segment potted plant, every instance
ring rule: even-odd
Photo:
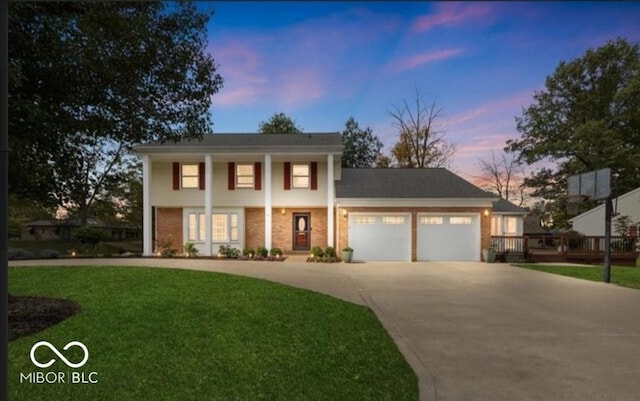
[[[351,263],[353,254],[353,250],[352,248],[347,246],[342,249],[342,260],[346,263]]]
[[[492,245],[488,248],[482,250],[482,256],[484,261],[488,263],[494,263],[496,259],[497,250],[495,246],[496,245]]]

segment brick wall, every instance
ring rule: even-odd
[[[173,240],[173,248],[181,252],[183,244],[183,208],[176,208],[156,207],[156,240],[161,241],[166,239],[171,236]],[[155,249],[154,252],[162,251],[160,249]]]
[[[417,213],[476,213],[480,214],[481,245],[481,249],[488,248],[491,243],[491,211],[489,208],[489,216],[484,216],[484,210],[488,208],[474,207],[396,207],[392,208],[386,207],[348,207],[346,208],[341,208],[337,212],[336,226],[338,231],[336,249],[340,250],[348,245],[348,214],[353,212],[392,213],[411,213],[411,234],[412,238],[411,251],[411,255],[412,261],[417,260]],[[347,216],[343,216],[343,210],[347,210]]]

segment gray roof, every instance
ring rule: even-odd
[[[342,152],[342,135],[338,133],[313,133],[291,134],[268,134],[246,133],[217,133],[204,135],[201,140],[185,140],[175,143],[171,142],[142,144],[134,146],[134,151],[141,153],[163,153],[169,151],[216,151],[223,152],[246,151],[275,150],[296,150]]]
[[[499,198],[499,200],[493,204],[492,210],[494,213],[505,214],[521,214],[523,215],[527,213],[527,210],[523,208],[517,206],[511,202],[503,198]]]
[[[400,168],[365,168],[361,169],[343,168],[340,180],[336,181],[336,198],[406,198],[410,199],[429,198],[495,198],[495,196],[483,190],[444,168],[424,168],[420,169]]]

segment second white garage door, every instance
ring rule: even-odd
[[[419,214],[417,224],[417,259],[423,261],[480,261],[480,216],[476,215]]]
[[[349,230],[349,246],[354,249],[353,257],[355,260],[372,261],[411,261],[411,214],[402,214],[350,213],[348,218]]]

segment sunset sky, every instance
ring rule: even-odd
[[[509,3],[505,2],[214,2],[215,13],[209,25],[209,51],[219,65],[219,71],[225,81],[223,89],[213,97],[214,132],[256,132],[260,123],[276,112],[284,112],[307,132],[337,132],[343,130],[346,121],[351,115],[364,127],[370,126],[388,148],[395,143],[397,134],[386,111],[405,100],[412,101],[416,88],[424,93],[426,102],[434,101],[443,109],[439,127],[458,148],[451,166],[452,170],[468,178],[477,169],[478,159],[487,158],[492,149],[501,151],[506,140],[519,137],[514,120],[531,101],[533,92],[544,88],[544,82],[561,60],[568,61],[619,36],[634,42],[640,42],[640,3],[614,2]],[[209,7],[212,3],[200,3],[199,7]]]

